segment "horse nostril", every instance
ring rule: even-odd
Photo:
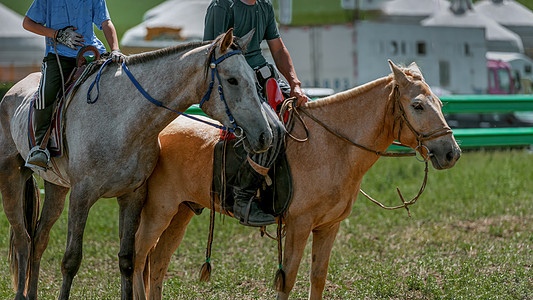
[[[452,150],[446,154],[446,160],[449,162],[459,159],[460,155],[461,155],[460,151],[456,151]]]

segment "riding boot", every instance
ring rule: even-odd
[[[26,165],[29,167],[35,167],[46,170],[48,168],[48,164],[50,160],[50,154],[47,148],[41,149],[41,145],[45,137],[51,122],[51,118],[55,107],[54,105],[50,105],[42,109],[35,109],[34,114],[35,112],[35,135],[36,145],[30,151],[26,160]]]
[[[240,220],[240,224],[248,226],[255,226],[260,227],[276,223],[275,217],[262,211],[258,205],[254,200],[257,191],[262,183],[264,178],[251,167],[249,163],[245,162],[241,167],[237,175],[237,187],[234,188],[234,204],[233,209],[234,217]]]

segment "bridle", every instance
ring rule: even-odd
[[[153,104],[157,106],[194,120],[217,128],[231,132],[237,137],[242,137],[244,132],[242,128],[237,125],[224,96],[222,85],[217,68],[219,64],[229,57],[238,54],[242,54],[242,51],[238,50],[233,51],[225,54],[216,60],[214,54],[213,54],[210,65],[211,73],[211,81],[208,88],[199,105],[200,109],[204,103],[209,100],[214,84],[215,75],[219,82],[218,89],[221,101],[223,101],[225,106],[225,111],[233,127],[231,129],[224,126],[213,123],[173,109],[166,106],[160,101],[155,99],[151,96],[146,91],[135,78],[127,66],[125,62],[122,62],[122,68],[128,77],[134,85],[145,98]],[[87,91],[87,104],[94,104],[98,100],[99,94],[99,85],[101,74],[105,66],[111,63],[112,59],[110,58],[103,63],[98,72],[94,80]],[[91,97],[91,91],[96,84],[97,94],[94,100]],[[215,46],[214,42],[210,47],[210,49]]]
[[[242,137],[243,133],[243,129],[241,127],[237,126],[234,118],[225,99],[222,84],[218,70],[218,65],[227,58],[237,54],[242,54],[242,51],[238,50],[234,50],[216,59],[214,54],[213,54],[210,65],[211,75],[211,82],[210,82],[207,90],[198,106],[202,108],[203,104],[210,99],[211,94],[214,86],[215,76],[218,81],[218,91],[220,98],[223,102],[225,106],[225,111],[230,121],[233,126],[233,128],[227,130],[234,134],[238,138]],[[213,47],[214,43],[210,46]]]
[[[401,145],[401,133],[404,122],[410,130],[415,136],[417,141],[417,145],[414,150],[416,151],[421,148],[425,148],[426,152],[426,157],[422,160],[424,161],[430,158],[433,154],[429,151],[428,147],[422,144],[425,141],[431,140],[448,134],[452,134],[453,132],[449,126],[444,126],[428,133],[421,133],[416,130],[408,119],[402,104],[400,100],[401,96],[400,94],[398,85],[395,85],[393,92],[393,100],[398,106],[399,114],[395,118],[393,130],[399,120],[398,133],[398,141]]]

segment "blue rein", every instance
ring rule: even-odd
[[[242,129],[237,126],[234,118],[225,99],[222,86],[217,67],[225,59],[233,55],[243,53],[239,50],[235,50],[228,53],[217,59],[213,56],[210,66],[211,72],[211,80],[207,91],[200,102],[199,107],[201,108],[204,103],[209,100],[213,89],[215,78],[215,74],[219,83],[218,90],[220,98],[224,103],[226,111],[233,128],[229,128],[203,120],[188,114],[177,111],[166,106],[160,101],[156,100],[148,94],[135,78],[123,61],[122,66],[124,71],[134,85],[145,98],[156,106],[161,107],[168,110],[196,121],[204,123],[220,129],[229,131],[237,135],[242,135]],[[101,74],[105,66],[112,62],[112,59],[108,59],[101,66],[94,80],[89,87],[87,94],[87,104],[94,104],[98,100],[99,94],[99,85]],[[93,101],[90,94],[92,90],[96,84],[97,93],[96,97]]]

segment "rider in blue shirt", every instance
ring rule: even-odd
[[[124,56],[120,53],[117,35],[108,11],[105,0],[34,0],[23,21],[23,27],[29,31],[46,37],[46,49],[42,67],[42,75],[39,90],[39,95],[35,102],[35,127],[36,146],[32,148],[26,160],[27,166],[46,170],[51,156],[45,146],[41,145],[50,125],[56,99],[64,81],[76,65],[76,55],[83,46],[90,45],[95,46],[101,54],[106,51],[104,44],[94,35],[93,24],[103,31],[114,61],[121,62]]]

